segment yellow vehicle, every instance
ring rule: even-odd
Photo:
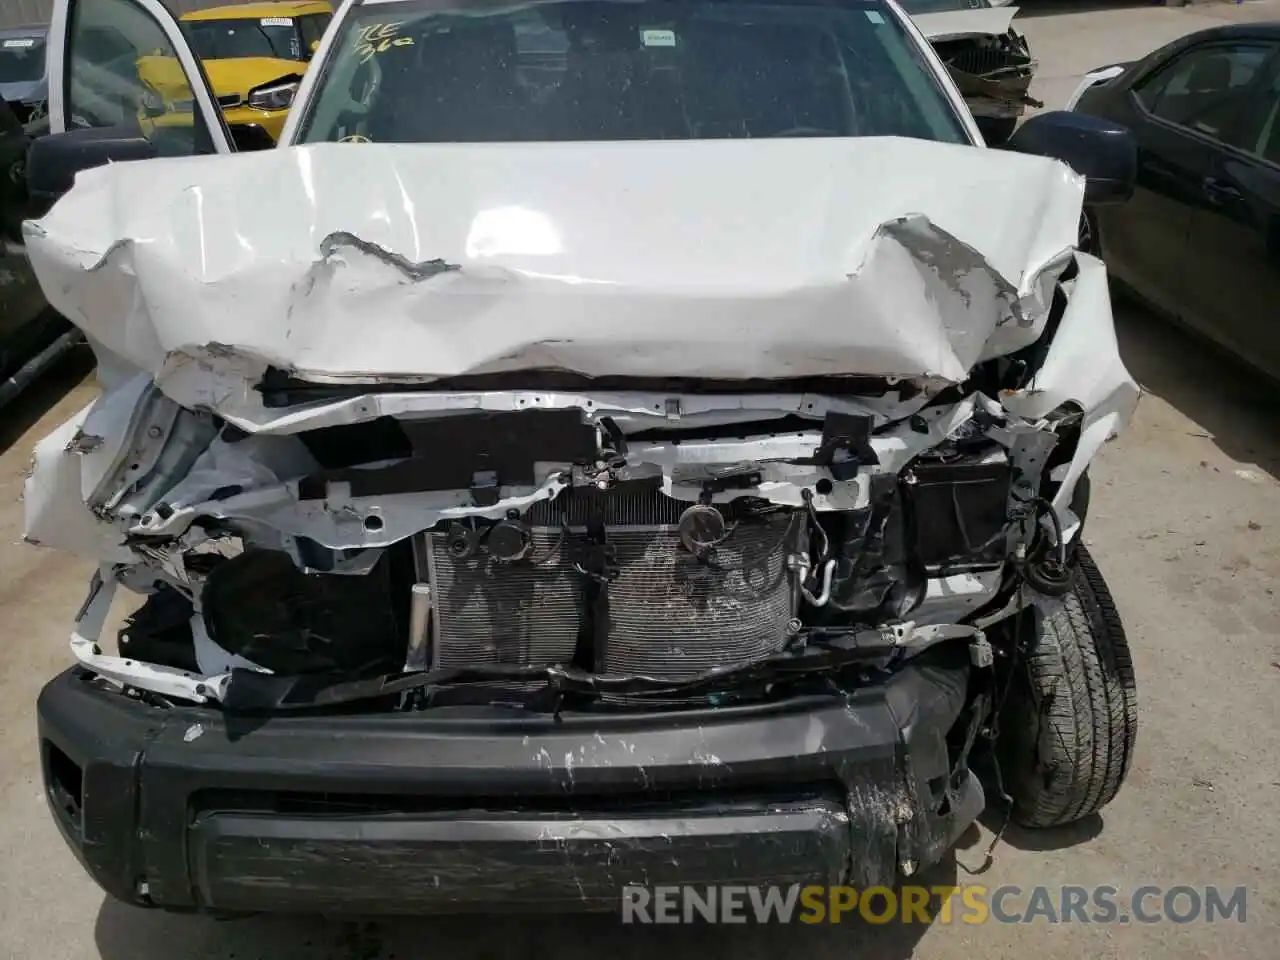
[[[182,28],[194,53],[201,59],[205,70],[228,124],[257,124],[278,140],[303,73],[332,17],[334,8],[325,0],[301,0],[297,2],[268,2],[235,4],[194,11],[181,17]]]

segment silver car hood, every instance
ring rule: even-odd
[[[779,378],[849,375],[960,382],[976,362],[1024,347],[1042,332],[1054,284],[1072,256],[1083,193],[1081,178],[1057,161],[986,149],[897,138],[582,144],[423,145],[328,144],[250,154],[115,164],[86,172],[44,219],[25,225],[31,261],[49,300],[103,351],[152,376],[179,403],[234,414],[252,403],[243,388],[272,366],[314,383],[421,383],[454,376],[550,368],[594,377]]]

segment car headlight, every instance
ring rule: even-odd
[[[250,107],[262,110],[280,110],[290,108],[300,83],[296,80],[285,81],[262,86],[250,91],[247,100]]]

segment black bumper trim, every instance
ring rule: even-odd
[[[180,909],[252,910],[353,909],[369,913],[491,908],[509,903],[615,903],[624,883],[807,882],[893,883],[904,861],[920,867],[938,860],[982,809],[982,790],[967,772],[953,780],[947,738],[967,699],[968,660],[905,667],[883,685],[806,703],[657,715],[567,715],[558,722],[470,708],[379,716],[277,717],[251,724],[206,708],[158,708],[102,688],[80,667],[47,683],[37,704],[45,781],[53,816],[85,868],[108,893],[126,902]],[[81,769],[79,803],[70,803],[51,770],[50,748],[62,752]]]

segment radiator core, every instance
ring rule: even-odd
[[[681,544],[676,523],[689,505],[658,492],[614,493],[579,489],[532,508],[522,519],[532,527],[533,549],[526,560],[505,564],[493,560],[483,551],[461,560],[446,550],[446,532],[423,534],[421,548],[434,600],[432,666],[453,667],[496,663],[542,665],[571,663],[585,635],[594,671],[606,674],[638,674],[673,679],[687,679],[712,669],[745,663],[780,649],[786,641],[786,629],[797,608],[797,594],[787,558],[796,550],[803,522],[801,515],[783,511],[753,516],[729,509],[730,532],[706,564],[689,554]],[[588,520],[603,522],[616,556],[617,576],[601,594],[591,589],[573,564],[585,545]]]

